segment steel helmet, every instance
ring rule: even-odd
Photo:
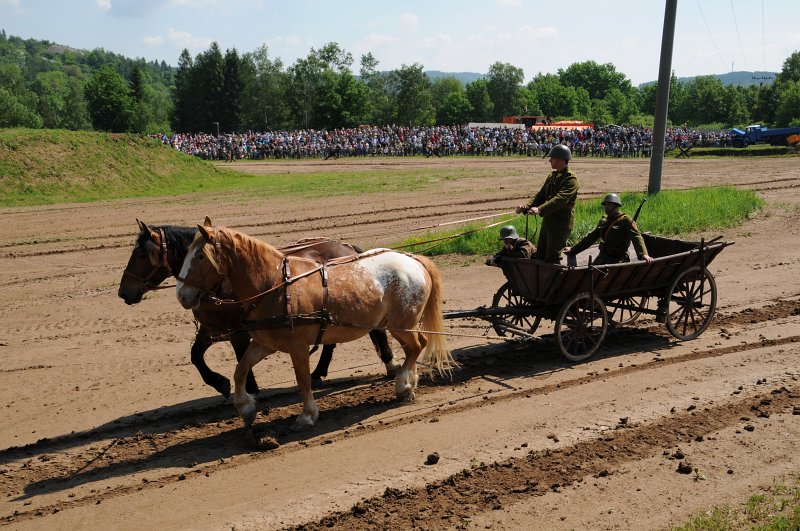
[[[608,193],[604,198],[601,204],[608,203],[614,203],[621,206],[621,201],[619,195],[615,193]]]
[[[500,230],[500,236],[499,240],[503,240],[509,238],[518,239],[519,237],[517,232],[514,226],[509,225],[503,226]]]
[[[568,146],[562,144],[554,145],[550,151],[548,157],[551,158],[562,159],[566,161],[571,160],[571,152]]]

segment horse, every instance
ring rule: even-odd
[[[140,232],[120,281],[118,295],[128,305],[138,304],[147,292],[156,288],[176,271],[180,270],[188,249],[198,232],[197,227],[165,226],[149,226],[145,223],[137,220]],[[191,360],[205,382],[226,398],[230,397],[231,387],[229,379],[209,368],[204,359],[205,353],[219,335],[227,336],[239,361],[252,340],[247,332],[236,328],[242,316],[241,311],[233,311],[228,307],[220,308],[212,304],[203,304],[193,312],[199,324],[191,349]],[[285,253],[301,256],[320,262],[333,258],[358,254],[362,250],[355,246],[323,238],[301,240],[293,245],[282,248]],[[393,377],[400,365],[395,361],[385,331],[373,330],[369,334],[377,351],[385,365],[388,377]],[[325,344],[316,367],[311,379],[317,384],[327,375],[335,344]],[[224,299],[232,297],[229,284],[222,283],[214,291],[216,297]],[[253,375],[250,371],[247,376],[246,390],[251,393],[258,393],[258,387]]]
[[[418,381],[416,361],[425,348],[427,372],[432,375],[434,369],[446,374],[455,363],[449,353],[443,336],[442,283],[439,271],[430,259],[386,249],[376,249],[321,265],[301,257],[286,255],[267,243],[224,226],[215,229],[207,218],[189,249],[177,280],[176,296],[185,309],[197,308],[207,292],[220,282],[229,282],[240,306],[248,308],[246,324],[253,340],[234,371],[234,404],[247,429],[251,428],[256,415],[256,402],[244,387],[246,375],[255,364],[274,352],[281,351],[290,354],[304,409],[292,426],[293,432],[311,428],[320,415],[313,396],[309,368],[309,346],[316,344],[324,334],[325,341],[338,343],[355,340],[375,328],[385,328],[401,345],[407,357],[396,375],[395,392],[398,399],[412,401]]]

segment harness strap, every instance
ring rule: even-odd
[[[159,228],[160,238],[160,248],[162,260],[162,265],[167,271],[169,276],[173,275],[168,259],[168,255],[167,244],[165,234],[163,228]]]
[[[605,231],[603,235],[604,242],[609,232],[614,225],[619,221],[620,221],[626,217],[626,215],[624,214],[619,214],[614,220],[610,222]]]
[[[320,314],[329,315],[326,309],[326,306],[328,298],[328,283],[327,270],[323,262],[321,269],[320,269],[323,292],[322,303]],[[308,354],[313,354],[318,348],[321,342],[329,319],[323,319],[320,324],[320,328],[313,347]]]
[[[294,331],[291,309],[291,296],[289,288],[291,281],[291,276],[290,267],[286,256],[283,257],[282,264],[282,270],[283,280],[285,288],[286,312],[290,331]]]

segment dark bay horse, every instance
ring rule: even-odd
[[[249,308],[246,323],[270,323],[275,316],[285,315],[288,308],[299,324],[292,326],[256,326],[250,329],[253,340],[237,366],[234,375],[234,403],[246,426],[251,427],[256,415],[256,401],[245,390],[245,377],[255,364],[276,351],[289,352],[303,401],[303,410],[292,427],[295,431],[310,428],[318,418],[319,410],[313,397],[309,367],[309,347],[319,341],[319,336],[324,332],[325,342],[337,343],[355,340],[374,328],[385,327],[402,346],[407,358],[397,372],[395,386],[397,398],[412,400],[418,379],[415,362],[425,348],[427,371],[448,372],[453,362],[442,335],[443,319],[441,311],[442,283],[438,269],[428,258],[379,248],[350,258],[343,258],[321,265],[305,258],[284,254],[269,244],[232,229],[212,227],[208,218],[189,249],[177,281],[176,296],[184,308],[197,308],[205,293],[221,282],[229,281],[238,304]]]
[[[137,220],[140,231],[121,280],[117,295],[130,305],[139,303],[146,292],[153,289],[180,270],[188,249],[198,232],[197,227],[166,226],[150,226]],[[241,318],[241,312],[232,310],[228,307],[221,309],[211,304],[205,304],[194,310],[195,317],[200,325],[191,348],[191,360],[205,382],[227,398],[230,394],[231,388],[229,379],[214,371],[206,363],[203,357],[217,335],[228,335],[238,361],[242,358],[251,340],[249,332],[234,329]],[[362,251],[356,247],[328,239],[318,238],[300,241],[283,249],[285,253],[301,256],[319,262],[344,256],[356,255]],[[385,331],[373,330],[369,334],[377,351],[385,365],[388,376],[393,377],[400,364],[394,361]],[[325,344],[312,376],[313,381],[319,382],[327,375],[335,344]],[[213,293],[220,299],[230,299],[233,295],[229,285],[222,282]],[[258,393],[258,387],[251,371],[247,376],[246,390],[251,393]]]

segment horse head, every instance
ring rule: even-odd
[[[139,303],[146,292],[156,287],[172,274],[168,259],[166,236],[163,229],[155,230],[137,219],[140,232],[121,279],[117,295],[124,300],[126,304],[130,305]]]
[[[179,275],[177,275],[176,294],[179,301],[185,309],[190,309],[198,306],[204,294],[211,292],[225,277],[220,258],[220,233],[211,226],[211,221],[207,216],[203,225],[198,225],[199,231],[188,250]]]

